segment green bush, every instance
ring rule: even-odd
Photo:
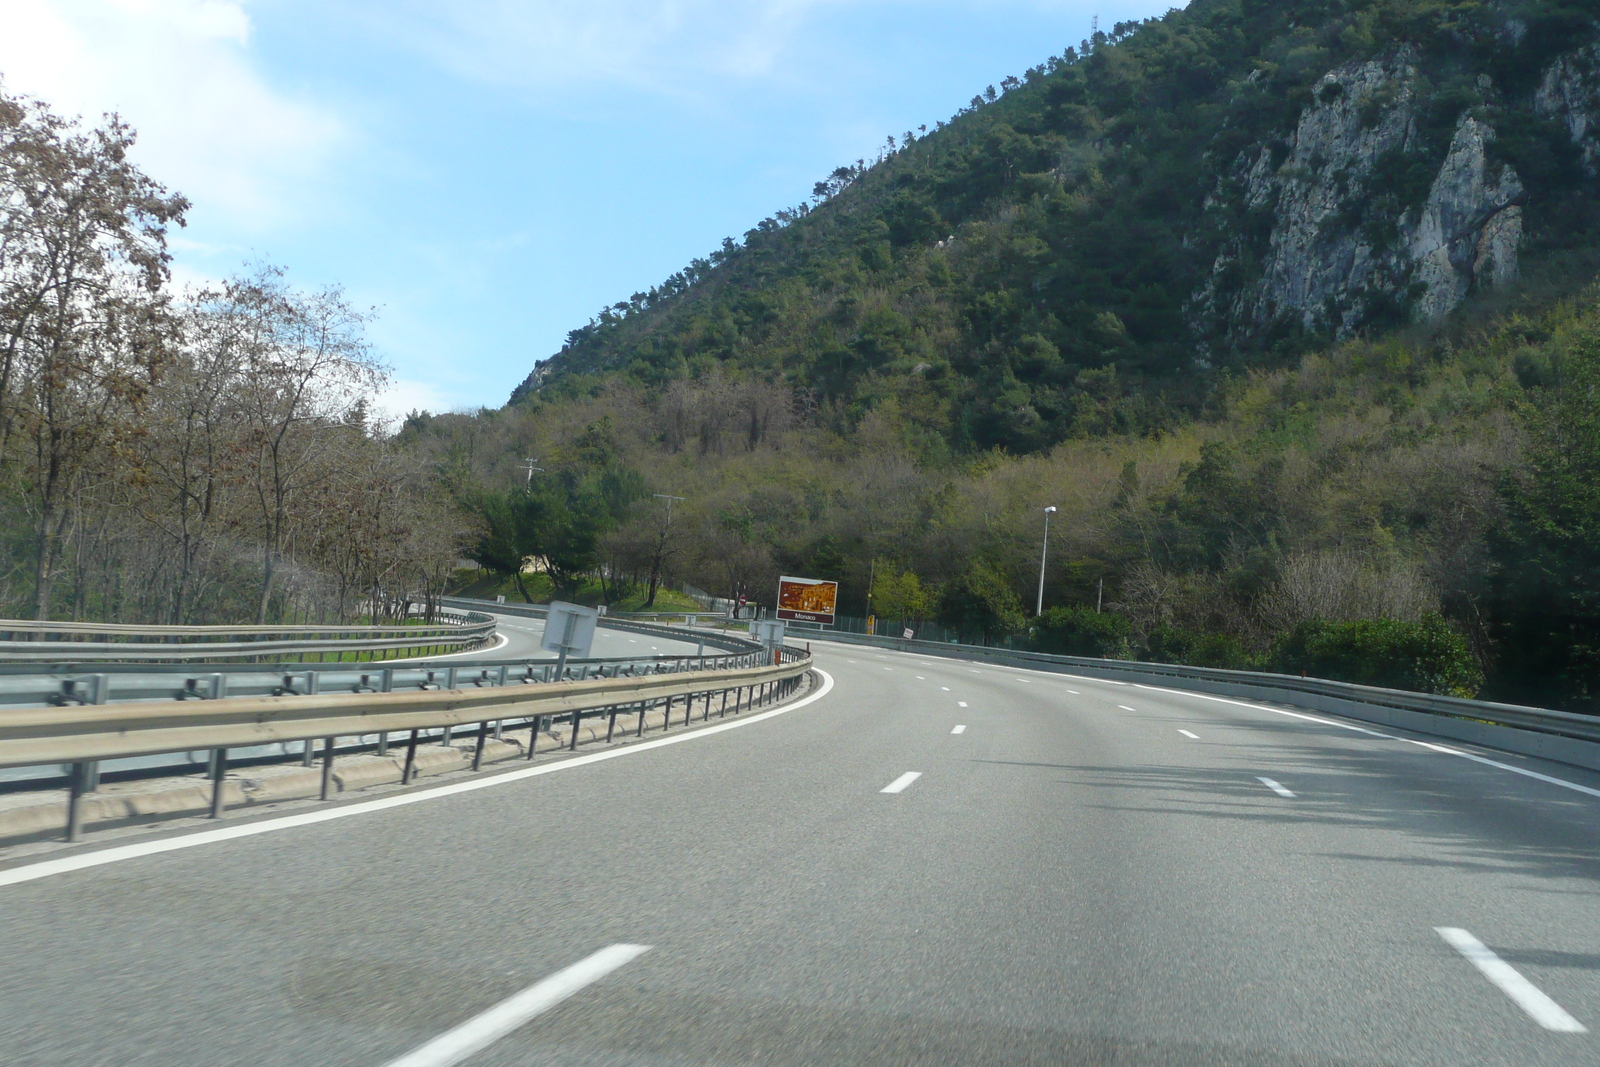
[[[1058,607],[1047,610],[1037,619],[1031,633],[1032,645],[1035,651],[1087,657],[1127,659],[1132,658],[1129,652],[1131,628],[1124,616],[1113,613],[1104,613],[1081,607]]]
[[[1416,622],[1380,619],[1335,623],[1316,621],[1301,623],[1274,648],[1272,667],[1282,672],[1387,688],[1471,698],[1476,695],[1484,680],[1482,671],[1473,658],[1463,637],[1438,615],[1429,615]]]
[[[1242,643],[1236,638],[1225,634],[1197,632],[1162,626],[1155,629],[1147,636],[1145,649],[1140,658],[1147,661],[1239,670],[1253,669],[1259,665]]]

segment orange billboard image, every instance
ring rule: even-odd
[[[776,617],[781,620],[803,621],[831,625],[835,619],[838,584],[832,581],[783,576],[780,581]]]

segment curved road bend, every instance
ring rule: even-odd
[[[497,621],[497,633],[506,639],[503,643],[497,642],[485,648],[444,657],[458,660],[556,659],[555,654],[540,648],[545,622],[541,619],[517,615],[492,613]],[[591,654],[594,658],[613,658],[633,656],[678,655],[694,653],[697,648],[697,641],[664,639],[600,626],[596,628]]]
[[[399,806],[25,880],[29,867],[0,871],[0,1057],[8,1064],[310,1065],[753,1064],[1555,1065],[1600,1063],[1600,774],[1488,752],[1488,759],[1557,780],[1546,781],[1414,743],[1241,703],[1067,677],[818,643],[832,691],[789,711],[554,771]]]

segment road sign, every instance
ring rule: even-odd
[[[835,619],[838,584],[832,581],[796,577],[782,576],[780,582],[776,615],[777,619],[826,624],[833,624]]]
[[[761,620],[752,622],[751,631],[758,641],[768,648],[775,648],[783,644],[785,633],[785,623],[778,620]]]
[[[583,659],[589,656],[599,613],[594,609],[563,602],[552,602],[549,606],[546,623],[541,642],[542,649],[560,654],[564,660],[568,656],[578,659]]]

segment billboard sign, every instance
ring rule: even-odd
[[[835,619],[838,584],[832,581],[783,576],[780,581],[776,615],[777,619],[824,624],[833,624]]]

